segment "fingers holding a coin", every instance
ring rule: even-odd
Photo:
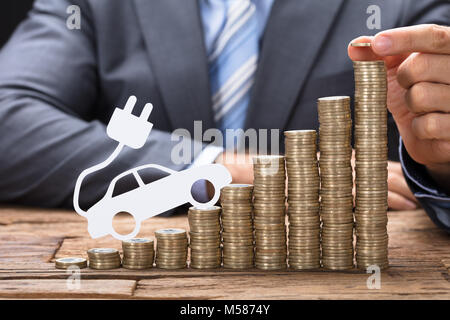
[[[407,151],[414,160],[427,166],[433,166],[437,164],[450,163],[450,152],[448,151],[450,142],[450,27],[430,24],[384,30],[373,37],[362,37],[355,39],[349,47],[349,55],[352,60],[374,60],[383,59],[388,69],[388,80],[389,84],[388,97],[388,108],[392,113],[403,139]],[[370,47],[366,48],[362,47],[364,42],[370,43]]]
[[[404,142],[406,149],[411,157],[418,162],[425,165],[429,173],[444,190],[450,192],[450,54],[450,27],[434,25],[420,25],[410,27],[400,28],[384,31],[376,35],[373,40],[372,49],[378,56],[409,55],[397,68],[397,83],[405,90],[404,103],[400,103],[394,108],[390,107]]]
[[[396,67],[406,59],[411,53],[406,53],[398,55],[388,56],[383,56],[374,51],[373,47],[375,43],[375,37],[369,36],[361,36],[351,41],[348,46],[348,55],[352,61],[365,61],[384,60],[388,70]]]
[[[373,37],[369,36],[361,36],[351,41],[348,46],[348,54],[351,60],[356,61],[365,61],[382,60],[382,57],[376,54],[371,48]]]
[[[450,54],[450,27],[431,24],[424,24],[422,25],[418,25],[392,29],[380,32],[374,37],[374,41],[372,48],[377,55],[381,56],[390,56],[399,55],[407,53],[417,52],[439,54]]]

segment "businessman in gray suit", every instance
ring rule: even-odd
[[[105,127],[115,107],[122,106],[132,93],[142,101],[133,112],[139,114],[145,102],[151,101],[155,106],[151,119],[155,126],[145,146],[137,152],[126,148],[113,164],[85,181],[81,198],[83,206],[88,207],[101,198],[112,178],[123,171],[141,164],[157,163],[179,171],[189,165],[171,162],[171,150],[177,142],[171,140],[171,131],[182,127],[193,135],[194,121],[201,120],[203,129],[294,129],[317,128],[316,99],[321,96],[353,95],[352,64],[346,53],[348,43],[361,34],[376,35],[380,30],[367,27],[367,9],[374,5],[380,9],[382,29],[388,30],[367,41],[373,41],[373,52],[348,50],[351,59],[386,59],[389,66],[391,129],[396,121],[403,138],[401,157],[407,180],[415,196],[409,191],[398,163],[389,163],[389,203],[392,208],[414,208],[417,197],[435,222],[446,228],[450,227],[448,209],[443,209],[448,202],[449,152],[449,46],[450,5],[448,1],[430,0],[417,1],[407,0],[380,1],[350,0],[101,0],[37,0],[27,20],[21,24],[0,54],[0,201],[50,207],[71,206],[74,183],[81,170],[104,160],[116,145],[105,133]],[[192,155],[192,163],[222,162],[223,150],[205,145]],[[235,182],[252,182],[251,166],[227,162]],[[81,13],[80,28],[68,28],[68,7],[75,4]],[[435,24],[395,30],[387,29],[420,24]],[[151,172],[148,181],[158,179],[161,175]],[[416,67],[417,63],[427,67],[420,73]],[[436,92],[438,97],[423,94],[429,90]],[[391,141],[390,151],[397,152]]]

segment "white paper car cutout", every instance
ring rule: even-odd
[[[104,197],[88,210],[85,216],[88,220],[88,231],[92,238],[97,238],[111,234],[115,239],[124,240],[132,238],[138,234],[142,221],[169,210],[177,207],[188,202],[197,207],[209,207],[215,204],[219,198],[221,188],[232,182],[232,176],[223,165],[217,164],[212,164],[191,168],[178,172],[159,165],[152,164],[148,164],[131,169],[120,174],[112,180]],[[200,203],[193,198],[191,192],[192,185],[197,181],[205,179],[211,182],[215,189],[215,193],[212,199],[206,203]],[[126,212],[132,215],[135,221],[135,228],[130,234],[122,235],[115,231],[112,224],[114,216],[120,212]],[[113,192],[117,181],[130,174],[132,174],[140,187],[113,197]],[[145,184],[137,171],[148,168],[153,168],[169,173],[169,175],[165,177],[148,184]]]
[[[80,207],[79,198],[83,181],[89,175],[108,167],[118,156],[125,146],[135,149],[140,149],[146,142],[153,126],[148,120],[153,108],[152,103],[146,103],[139,117],[131,113],[138,99],[134,96],[130,96],[123,109],[116,108],[108,124],[106,132],[110,138],[118,142],[114,151],[102,162],[83,170],[78,177],[75,184],[73,199],[74,210],[88,220],[88,230],[92,238],[98,238],[109,234],[120,240],[126,240],[134,237],[138,234],[142,221],[188,202],[197,207],[208,207],[216,203],[220,195],[220,189],[232,181],[231,175],[225,167],[219,164],[211,164],[192,168],[179,172],[154,164],[143,165],[121,173],[112,180],[104,197],[87,211]],[[193,184],[199,180],[207,180],[211,182],[216,190],[212,199],[206,203],[199,203],[192,197],[191,190]],[[120,212],[127,212],[132,215],[135,221],[135,228],[129,235],[118,234],[114,229],[112,224],[114,216]],[[113,197],[113,192],[117,182],[122,178],[130,174],[132,175],[140,187]],[[148,168],[152,168],[166,172],[170,175],[148,184],[144,183],[138,172]]]

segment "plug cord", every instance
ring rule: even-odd
[[[90,174],[100,170],[110,165],[123,149],[124,145],[123,143],[119,143],[116,148],[113,152],[107,159],[100,163],[84,170],[82,172],[77,179],[74,192],[73,201],[73,205],[76,212],[83,217],[87,217],[87,211],[80,208],[79,203],[79,194],[81,189],[81,185],[86,176]]]

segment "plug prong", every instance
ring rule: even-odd
[[[151,103],[147,103],[144,107],[140,116],[140,118],[148,120],[149,117],[152,111],[153,107],[153,106]]]
[[[124,111],[131,113],[137,101],[137,100],[136,96],[133,96],[133,95],[129,97],[124,108]]]

